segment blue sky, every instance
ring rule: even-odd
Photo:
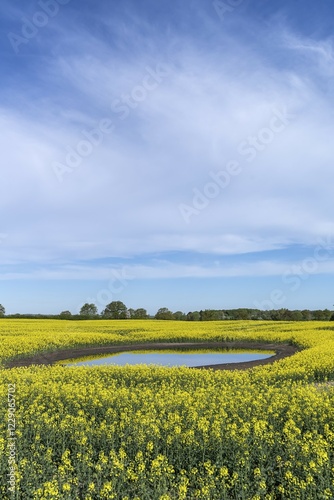
[[[213,1],[198,0],[95,2],[74,0],[2,1],[1,26],[0,140],[3,166],[0,187],[1,222],[0,229],[0,300],[8,313],[25,312],[57,313],[68,308],[75,314],[86,301],[95,302],[101,311],[110,300],[123,300],[128,307],[144,307],[154,314],[159,307],[187,311],[208,308],[260,307],[265,308],[333,308],[334,241],[333,168],[333,96],[334,56],[333,33],[334,7],[332,2],[243,0]]]

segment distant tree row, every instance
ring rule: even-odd
[[[189,312],[186,314],[180,311],[173,313],[166,308],[160,308],[155,316],[155,319],[168,320],[199,321],[236,320],[257,320],[290,321],[310,321],[314,320],[319,321],[334,321],[334,312],[327,309],[323,310],[292,310],[284,309],[262,311],[257,309],[251,309],[243,308],[227,310],[219,310],[209,309]]]
[[[166,307],[161,307],[153,317],[154,319],[161,320],[192,321],[245,320],[302,321],[334,321],[334,312],[327,309],[323,310],[291,310],[287,309],[271,310],[262,311],[257,309],[239,308],[240,309],[221,310],[209,309],[197,311],[191,311],[186,314],[181,311],[172,312]],[[97,312],[97,307],[93,304],[84,304],[80,311],[80,318],[124,319],[145,319],[152,318],[144,308],[137,309],[127,308],[123,302],[119,301],[114,301],[107,305],[100,315]],[[59,316],[63,316],[71,317],[71,312],[65,311]]]
[[[160,308],[154,316],[150,316],[145,308],[132,309],[128,309],[124,303],[120,301],[113,301],[107,305],[103,311],[99,314],[96,304],[90,303],[85,303],[81,308],[79,314],[73,314],[68,310],[63,311],[58,315],[26,314],[19,314],[5,315],[5,308],[0,303],[0,317],[15,318],[43,318],[76,319],[146,319],[153,318],[158,320],[201,321],[234,320],[299,321],[334,321],[334,312],[327,309],[323,310],[291,310],[283,308],[278,310],[263,310],[243,308],[224,310],[209,309],[197,311],[191,311],[186,314],[181,311],[172,312],[168,308],[164,307]]]
[[[119,301],[113,301],[107,305],[100,315],[98,312],[98,310],[95,304],[86,303],[80,308],[79,319],[146,319],[150,318],[145,308],[141,308],[137,309],[127,308],[123,302]],[[70,311],[62,311],[59,316],[64,319],[74,318]],[[78,315],[75,315],[76,319]]]

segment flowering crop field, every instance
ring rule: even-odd
[[[334,499],[334,388],[329,382],[334,379],[334,324],[322,322],[181,322],[148,320],[98,321],[20,320],[0,319],[1,396],[0,419],[0,499],[96,500],[105,499],[129,500],[236,499],[294,499]],[[68,347],[156,342],[209,341],[233,340],[290,343],[302,347],[297,354],[271,364],[242,371],[219,371],[147,366],[119,367],[86,367],[40,366],[6,369],[3,364],[9,359]]]

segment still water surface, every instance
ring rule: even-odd
[[[175,349],[173,350],[153,350],[122,352],[116,353],[108,356],[89,358],[75,362],[75,359],[66,365],[71,366],[90,366],[113,365],[123,366],[126,365],[151,364],[170,367],[181,366],[192,367],[228,363],[238,363],[265,359],[274,355],[274,351],[238,351],[217,349],[213,350],[199,350]]]

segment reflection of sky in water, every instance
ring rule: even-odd
[[[154,364],[166,366],[182,366],[193,367],[197,366],[227,363],[235,363],[252,361],[265,359],[274,355],[274,353],[269,354],[258,353],[254,352],[250,353],[223,353],[219,352],[205,353],[188,353],[184,352],[176,353],[165,353],[161,352],[143,353],[125,352],[116,354],[109,357],[88,360],[70,364],[70,366],[85,366],[114,365],[123,366],[127,364],[133,365],[138,364]]]

